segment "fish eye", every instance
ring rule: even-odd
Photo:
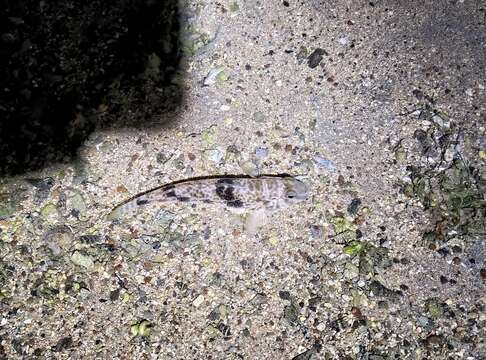
[[[291,191],[287,193],[287,198],[291,199],[295,197],[296,195],[297,194],[293,191]]]

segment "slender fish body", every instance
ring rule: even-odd
[[[306,200],[308,196],[308,189],[305,183],[290,176],[231,177],[221,177],[190,179],[164,185],[137,195],[116,206],[114,210],[124,213],[136,208],[142,207],[149,204],[169,202],[210,203],[222,204],[233,210],[263,208],[269,210],[276,210]]]

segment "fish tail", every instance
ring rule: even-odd
[[[129,199],[122,203],[114,207],[108,216],[108,218],[112,219],[116,219],[129,213],[140,207],[148,204],[152,202],[152,199],[145,195],[141,195],[143,196],[138,196],[134,198]]]

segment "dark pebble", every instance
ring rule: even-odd
[[[347,208],[347,212],[351,215],[356,215],[358,211],[361,204],[361,200],[358,198],[354,198],[348,206]]]
[[[322,227],[317,225],[311,225],[310,230],[312,238],[317,239],[318,239],[322,238],[323,234]]]
[[[454,254],[462,253],[462,248],[460,246],[456,245],[454,245],[451,249]]]
[[[423,92],[417,89],[414,89],[412,92],[412,93],[418,100],[422,100],[424,96]]]
[[[289,300],[289,301],[291,300],[291,296],[290,292],[282,290],[280,290],[279,293],[279,297],[284,300]]]
[[[230,327],[228,325],[221,323],[217,327],[219,331],[220,331],[224,338],[227,338],[231,336],[231,334]]]
[[[71,347],[73,343],[72,339],[69,335],[68,337],[64,337],[60,339],[52,349],[55,352],[59,352],[63,350]]]
[[[486,268],[482,268],[481,270],[480,268],[480,276],[482,280],[486,280]]]
[[[403,258],[401,259],[400,260],[401,264],[403,265],[407,265],[411,262],[406,258]]]
[[[443,339],[439,336],[432,334],[427,337],[425,341],[426,345],[430,347],[438,347],[442,345],[443,341]]]
[[[437,250],[437,252],[441,255],[445,257],[450,254],[450,251],[446,248],[444,247]]]
[[[326,51],[324,49],[318,48],[317,48],[309,55],[308,60],[308,66],[311,68],[315,68],[319,65],[323,58],[323,55],[328,55]]]
[[[120,289],[118,289],[120,288],[116,289],[110,292],[110,293],[109,297],[111,301],[115,301],[118,300],[120,293]]]
[[[216,308],[212,310],[208,316],[208,319],[211,321],[216,321],[220,319],[220,314],[219,309],[217,306]]]

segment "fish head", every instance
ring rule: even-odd
[[[307,185],[303,182],[294,178],[291,177],[283,179],[284,183],[284,194],[283,194],[285,202],[289,203],[293,203],[300,202],[307,200],[309,196],[309,190]]]

